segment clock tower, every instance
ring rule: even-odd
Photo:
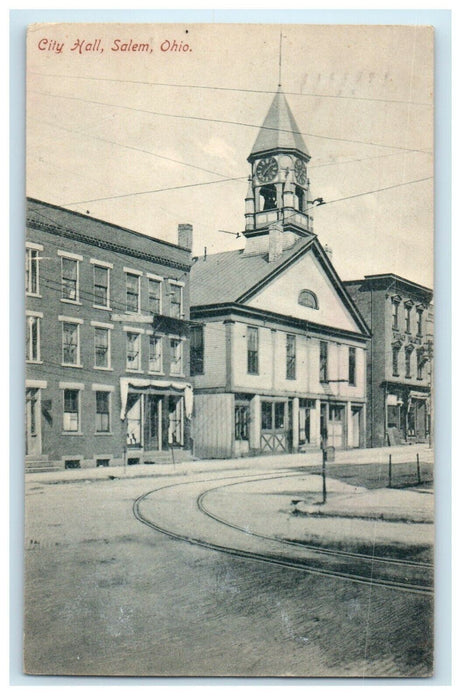
[[[310,201],[309,182],[307,167],[311,157],[284,94],[279,86],[250,154],[248,158],[251,168],[248,191],[245,201],[245,236],[247,240],[246,251],[256,252],[264,248],[264,241],[268,236],[270,227],[276,222],[283,230],[283,248],[288,247],[301,237],[306,237],[313,233],[312,216],[307,212]]]

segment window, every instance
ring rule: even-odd
[[[352,347],[349,347],[348,370],[348,384],[354,386],[356,385],[356,348]]]
[[[79,413],[80,391],[76,389],[64,389],[64,403],[63,426],[63,430],[67,432],[78,432],[80,422]]]
[[[149,372],[162,373],[162,337],[153,335],[149,335]]]
[[[149,278],[148,281],[148,309],[150,313],[155,314],[161,314],[161,281]]]
[[[96,432],[100,433],[102,432],[106,433],[110,432],[110,392],[106,391],[95,391],[96,405]]]
[[[204,330],[203,326],[192,326],[190,333],[190,371],[191,375],[200,375],[204,373]]]
[[[406,304],[405,309],[405,332],[410,334],[411,330],[411,306]]]
[[[311,291],[306,289],[299,292],[298,303],[301,305],[309,308],[318,309],[318,301],[316,295]]]
[[[109,329],[100,327],[94,327],[94,334],[95,358],[95,367],[100,368],[110,368],[110,333]]]
[[[108,458],[97,458],[96,461],[96,467],[109,467],[110,465],[110,459]]]
[[[274,425],[275,429],[284,429],[285,425],[285,402],[276,402],[274,405]]]
[[[62,299],[77,302],[79,297],[78,282],[78,267],[79,263],[78,260],[62,257],[61,262],[62,290]]]
[[[423,335],[423,309],[419,308],[417,310],[417,333],[418,337]]]
[[[258,328],[254,327],[247,327],[247,372],[250,374],[255,374],[255,375],[259,373],[259,357],[258,359],[259,341]]]
[[[422,381],[423,377],[423,371],[426,360],[424,354],[424,350],[420,349],[422,350],[418,350],[417,355],[417,379]]]
[[[38,316],[28,315],[26,321],[26,360],[29,362],[40,362],[40,319]]]
[[[341,422],[343,419],[344,408],[341,406],[333,404],[329,404],[329,421],[337,422]]]
[[[296,335],[287,334],[286,339],[286,379],[296,379]]]
[[[171,374],[179,375],[183,375],[183,345],[182,340],[178,339],[170,338],[170,370]]]
[[[285,430],[285,402],[261,401],[261,430]]]
[[[170,316],[174,318],[181,318],[182,314],[182,294],[183,290],[182,286],[176,284],[170,283]]]
[[[140,350],[141,352],[140,341],[140,333],[127,332],[127,347],[126,368],[132,370],[139,370],[141,367],[141,357]]]
[[[97,265],[94,265],[94,305],[106,308],[109,306],[109,268]]]
[[[261,430],[272,430],[273,426],[272,404],[271,402],[263,401],[261,404]]]
[[[140,278],[138,275],[130,273],[126,273],[126,308],[127,312],[135,313],[139,313],[139,294]]]
[[[411,378],[411,359],[413,348],[409,347],[405,349],[405,377],[407,378]]]
[[[38,296],[39,294],[39,250],[31,248],[26,248],[26,294]]]
[[[65,460],[64,465],[65,470],[69,469],[80,469],[80,460],[76,459],[72,459],[70,460]]]
[[[62,363],[66,365],[72,365],[77,366],[80,362],[79,333],[79,326],[77,323],[63,322],[62,333]]]
[[[235,408],[235,440],[248,440],[249,409],[248,405],[237,405]]]
[[[321,382],[328,382],[328,343],[325,341],[320,341],[320,360],[319,377]]]
[[[400,346],[393,346],[392,351],[392,370],[393,376],[398,376],[399,374],[399,356]]]
[[[396,331],[399,327],[399,301],[395,300],[393,300],[392,305],[393,312],[392,319],[392,328]]]

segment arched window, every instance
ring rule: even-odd
[[[299,292],[298,302],[300,305],[305,306],[309,308],[318,309],[318,301],[316,295],[311,291],[306,289]]]

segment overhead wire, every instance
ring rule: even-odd
[[[218,124],[222,124],[243,126],[260,130],[266,130],[305,136],[312,138],[316,138],[342,142],[354,143],[382,148],[393,149],[412,152],[418,152],[431,153],[426,149],[416,149],[393,145],[382,144],[354,139],[350,139],[316,134],[277,127],[271,127],[263,125],[237,121],[203,117],[192,115],[185,115],[161,112],[123,105],[110,103],[69,95],[62,95],[34,90],[29,90],[29,93],[60,99],[71,100],[99,106],[110,107],[140,113],[171,118],[180,119],[209,122]]]
[[[159,82],[134,80],[111,78],[105,78],[98,76],[84,76],[43,73],[36,71],[30,71],[30,75],[38,75],[42,77],[47,77],[93,81],[145,85],[155,87],[166,87],[207,90],[237,92],[259,94],[276,94],[277,90],[268,90],[230,87]],[[332,99],[337,99],[401,104],[433,107],[432,103],[412,100],[401,100],[393,98],[379,98],[350,95],[333,95],[329,94],[298,91],[291,91],[283,90],[284,95]]]

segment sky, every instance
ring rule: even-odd
[[[250,168],[247,159],[280,81],[311,156],[309,170],[312,198],[322,197],[326,204],[313,210],[314,230],[322,244],[333,248],[333,262],[342,279],[355,279],[367,274],[394,273],[429,287],[433,286],[433,78],[432,31],[429,27],[402,26],[318,25],[158,24],[56,24],[31,26],[28,36],[27,77],[27,195],[175,243],[179,222],[194,225],[194,256],[242,247],[244,239],[235,235],[244,229],[244,202]],[[148,50],[131,50],[135,44],[148,46]]]

